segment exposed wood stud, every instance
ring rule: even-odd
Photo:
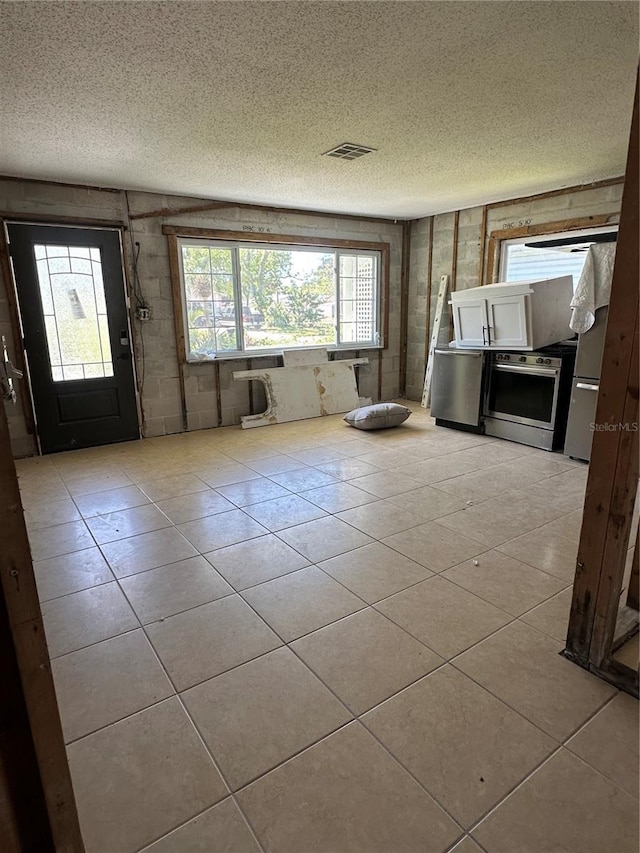
[[[425,350],[424,359],[426,368],[430,343],[431,306],[432,292],[432,278],[433,256],[433,241],[434,223],[435,217],[431,217],[430,222],[426,283],[426,316],[425,339]]]
[[[640,610],[640,596],[639,591],[640,569],[640,525],[637,532],[632,562],[632,567],[629,584],[626,603],[628,607],[632,608],[637,611]]]
[[[250,415],[254,415],[254,401],[253,386],[253,382],[249,381],[248,383],[247,381],[249,410]],[[246,370],[252,370],[253,368],[252,359],[248,358],[247,361],[247,365]]]
[[[389,346],[390,310],[390,257],[389,244],[371,244],[374,248],[376,245],[381,252],[382,275],[381,280],[381,297],[383,318],[382,319],[382,329],[381,344],[383,349]],[[359,247],[359,243],[352,243],[352,247]],[[361,247],[366,248],[366,246]]]
[[[401,397],[405,397],[406,391],[408,332],[409,293],[410,277],[411,229],[411,222],[404,222],[402,228],[402,242],[400,288],[400,359],[399,382],[399,393]]]
[[[22,337],[16,289],[9,254],[9,250],[4,222],[0,221],[0,277],[5,281],[5,291],[8,305],[13,341],[13,356],[16,368],[22,371],[24,377],[21,382],[19,397],[27,433],[36,439],[36,428],[32,397],[30,391],[27,366],[22,343]]]
[[[214,368],[214,375],[216,395],[217,419],[217,426],[222,426],[222,398],[221,391],[220,368],[220,362],[215,361],[213,366]]]
[[[637,83],[619,230],[595,422],[612,428],[595,430],[587,486],[565,654],[583,666],[600,672],[609,670],[632,518],[638,483],[638,433],[632,426],[638,422],[639,370],[638,327],[639,295],[638,291],[639,263],[637,234],[639,230],[638,197],[638,88]],[[610,670],[610,680],[616,675]]]
[[[182,302],[180,290],[179,258],[177,240],[176,236],[169,236],[168,243],[169,262],[174,312],[174,323],[178,374],[181,402],[181,411],[184,431],[188,431],[188,413],[186,397],[186,387],[184,369],[184,365],[186,361],[186,348]]]
[[[603,569],[598,587],[590,652],[590,661],[599,667],[606,661],[610,653],[615,634],[635,498],[637,491],[640,449],[637,432],[623,431],[618,442],[618,453],[603,554]],[[628,376],[626,399],[620,423],[638,424],[638,396],[639,392],[638,371],[640,352],[638,345],[638,322],[636,318],[631,359]]]
[[[488,208],[485,204],[482,209],[482,214],[480,232],[480,243],[479,250],[480,250],[478,280],[480,286],[485,283],[484,272],[484,268],[486,248],[486,238],[487,220]]]
[[[458,242],[459,226],[460,210],[455,210],[454,217],[452,255],[451,269],[450,292],[455,292],[457,288],[457,272],[458,250]],[[453,340],[454,336],[453,317],[453,312],[449,311],[449,339]]]
[[[488,246],[487,274],[485,278],[486,284],[491,284],[496,282],[497,276],[497,262],[496,258],[499,250],[499,241],[495,236],[490,236]]]
[[[3,408],[0,412],[0,542],[0,585],[8,623],[13,639],[13,648],[20,675],[55,849],[61,853],[81,853],[84,849],[82,842],[47,648],[15,467],[11,452],[6,416]]]

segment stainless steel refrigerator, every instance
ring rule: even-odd
[[[573,458],[588,461],[590,458],[600,380],[601,365],[607,321],[608,307],[604,306],[596,312],[594,324],[589,330],[579,336],[564,450],[564,454]]]

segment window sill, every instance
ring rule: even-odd
[[[307,349],[311,350],[323,348],[313,347],[306,348],[301,347],[282,350],[277,349],[266,351],[262,350],[227,353],[204,358],[187,358],[185,363],[192,365],[203,364],[209,364],[224,361],[240,361],[248,359],[283,357],[285,352],[294,351],[297,349]],[[326,347],[328,354],[361,352],[366,351],[377,351],[386,349],[383,344],[370,344],[348,347]]]

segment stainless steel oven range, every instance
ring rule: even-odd
[[[535,352],[492,352],[489,357],[487,384],[483,410],[485,430],[486,434],[549,450],[561,449],[564,443],[576,346],[569,344],[557,344]]]

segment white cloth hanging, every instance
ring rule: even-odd
[[[589,330],[595,321],[595,313],[599,308],[609,304],[616,248],[616,242],[594,243],[589,248],[582,273],[570,304],[572,313],[569,325],[574,332],[583,333]]]

